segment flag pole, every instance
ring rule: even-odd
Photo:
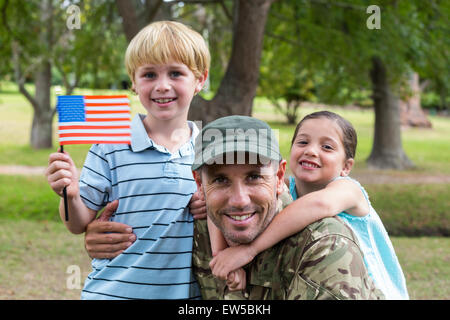
[[[69,219],[68,210],[67,191],[66,187],[64,187],[63,190],[63,197],[65,213],[65,221],[68,221]],[[56,93],[56,97],[57,96],[61,95],[61,89],[58,85],[55,89]],[[63,153],[64,153],[64,148],[62,144],[60,144],[60,152]]]
[[[63,190],[63,197],[65,213],[65,221],[68,221],[69,219],[68,213],[68,209],[67,192],[66,187],[64,187]],[[60,152],[63,153],[64,153],[64,150],[63,145],[60,145]]]

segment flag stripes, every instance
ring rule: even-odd
[[[116,143],[131,144],[131,128],[130,109],[128,97],[124,95],[118,95],[116,96],[58,96],[57,109],[59,117],[58,133],[60,145],[75,144]]]

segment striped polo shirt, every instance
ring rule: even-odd
[[[197,299],[201,297],[198,285],[193,275],[191,265],[193,238],[193,219],[187,207],[192,195],[196,190],[196,185],[192,175],[191,166],[194,160],[194,141],[199,131],[193,122],[188,122],[192,132],[191,139],[174,153],[169,152],[166,148],[158,145],[149,138],[142,121],[144,115],[135,115],[131,125],[131,145],[99,144],[92,146],[87,156],[80,178],[80,196],[90,209],[99,210],[112,200],[119,199],[119,207],[110,220],[131,226],[137,239],[130,247],[114,259],[93,259],[92,266],[93,270],[86,280],[81,294],[82,299]]]

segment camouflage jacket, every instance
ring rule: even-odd
[[[330,299],[384,299],[382,292],[376,288],[373,281],[368,274],[356,237],[348,226],[337,217],[322,219],[310,225],[300,232],[280,242],[273,247],[261,253],[249,264],[245,267],[247,278],[246,292],[229,292],[225,282],[215,278],[212,274],[208,263],[212,259],[210,243],[206,220],[195,220],[194,235],[193,266],[195,275],[200,286],[203,299],[231,299],[272,300],[276,299],[295,300]]]

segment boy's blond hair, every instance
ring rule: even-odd
[[[189,27],[181,23],[173,21],[159,21],[150,24],[141,30],[132,40],[128,46],[125,56],[125,65],[130,79],[134,83],[135,72],[141,66],[145,64],[165,64],[171,61],[185,64],[194,74],[197,79],[209,69],[210,63],[210,55],[209,50],[203,38],[200,34]]]

